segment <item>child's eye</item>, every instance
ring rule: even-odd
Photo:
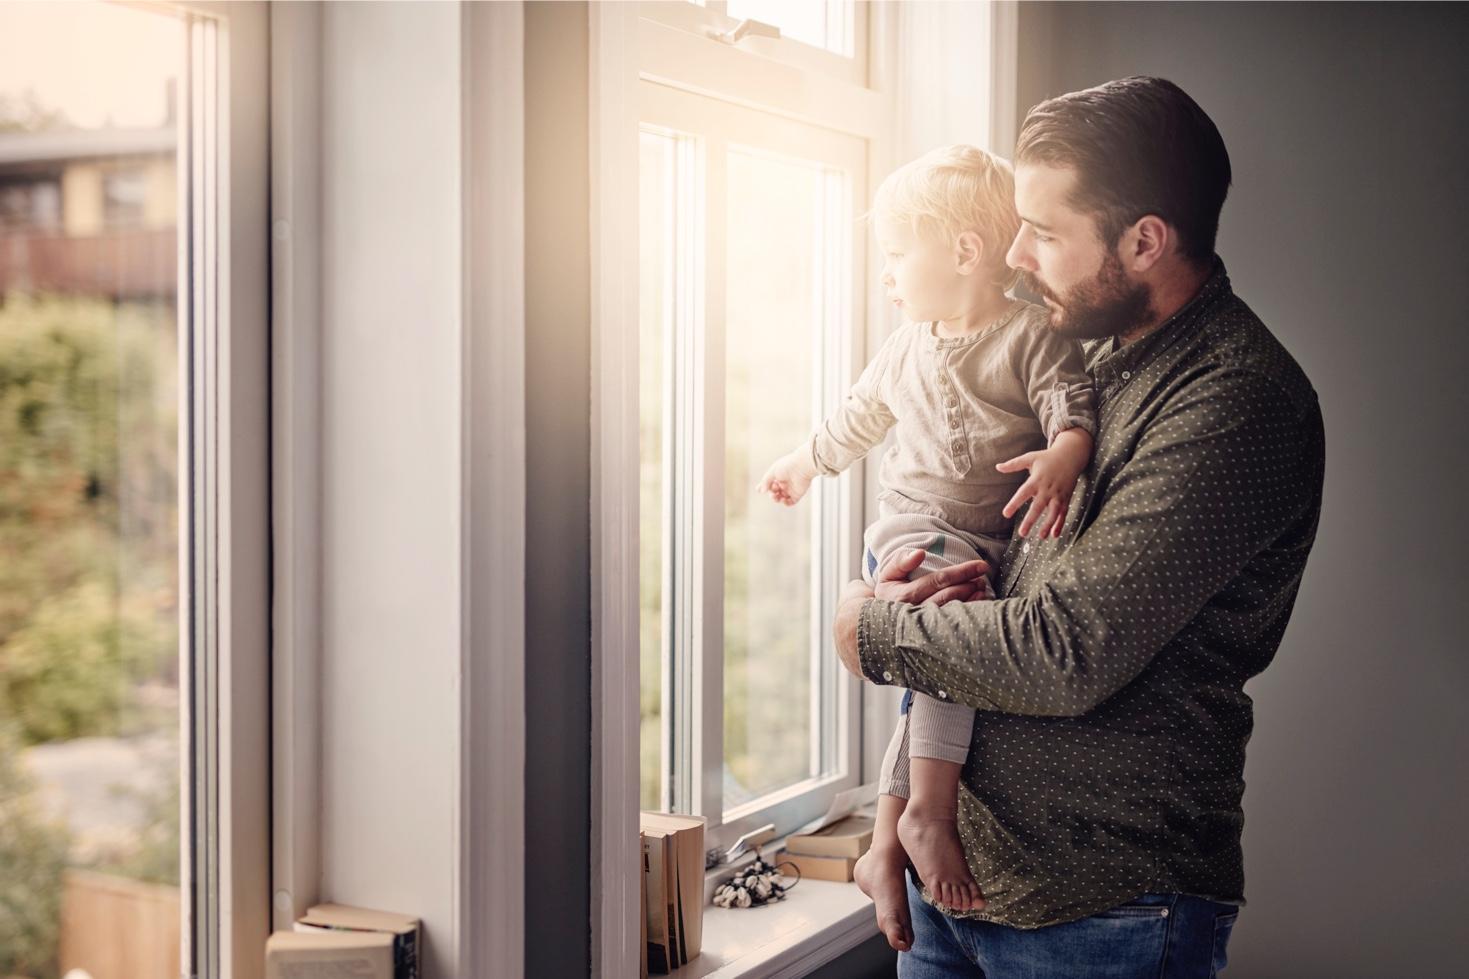
[[[1047,243],[1052,241],[1054,237],[1036,233],[1034,236],[1037,242]]]

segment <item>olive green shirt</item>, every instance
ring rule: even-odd
[[[1232,289],[1218,261],[1196,298],[1153,332],[1124,347],[1112,339],[1088,344],[1087,368],[1096,383],[1100,427],[1092,465],[1079,483],[1060,540],[1012,542],[999,573],[998,600],[919,607],[873,600],[863,606],[858,633],[862,671],[873,683],[899,685],[976,708],[972,746],[960,780],[959,828],[968,863],[988,902],[984,910],[959,915],[1030,929],[1096,914],[1146,892],[1178,892],[1243,904],[1242,776],[1253,711],[1243,684],[1267,666],[1281,641],[1318,524],[1324,469],[1324,434],[1316,394],[1300,367]]]

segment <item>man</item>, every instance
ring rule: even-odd
[[[1043,102],[1028,113],[1016,149],[1016,199],[1022,226],[1007,258],[1046,302],[1053,330],[1086,341],[1088,369],[1096,385],[1100,428],[1092,466],[1075,491],[1059,539],[1025,539],[1029,513],[1001,564],[995,601],[967,601],[984,566],[975,562],[904,583],[914,559],[872,590],[849,583],[835,617],[836,645],[844,666],[874,683],[903,686],[978,709],[956,817],[969,868],[983,891],[983,910],[944,915],[911,880],[907,907],[878,907],[880,925],[900,947],[900,976],[1210,977],[1224,965],[1228,936],[1243,899],[1242,772],[1253,712],[1243,684],[1270,663],[1283,634],[1316,531],[1324,469],[1324,436],[1316,394],[1297,364],[1234,292],[1214,250],[1219,214],[1230,184],[1229,158],[1215,124],[1185,92],[1165,79],[1133,77]],[[1033,492],[1028,481],[1006,509],[1012,514]]]

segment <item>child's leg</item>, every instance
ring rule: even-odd
[[[966,910],[983,906],[982,894],[970,871],[957,832],[958,780],[968,752],[973,731],[974,711],[968,707],[938,700],[915,692],[907,720],[910,726],[909,753],[909,778],[910,796],[898,822],[898,836],[920,877],[936,901],[947,907]]]
[[[898,838],[898,822],[906,802],[907,788],[907,755],[908,715],[903,713],[884,758],[880,775],[877,812],[872,845],[854,866],[854,877],[860,888],[873,900],[878,926],[894,950],[905,951],[911,948],[913,937],[905,874],[909,860]],[[902,771],[894,773],[901,763]],[[895,783],[895,774],[902,780]]]

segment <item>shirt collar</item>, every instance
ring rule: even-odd
[[[1210,274],[1196,294],[1176,312],[1151,332],[1130,344],[1119,347],[1115,336],[1101,342],[1091,373],[1099,388],[1119,378],[1123,385],[1180,338],[1190,333],[1210,315],[1219,301],[1233,294],[1229,278],[1221,258],[1215,256]]]

